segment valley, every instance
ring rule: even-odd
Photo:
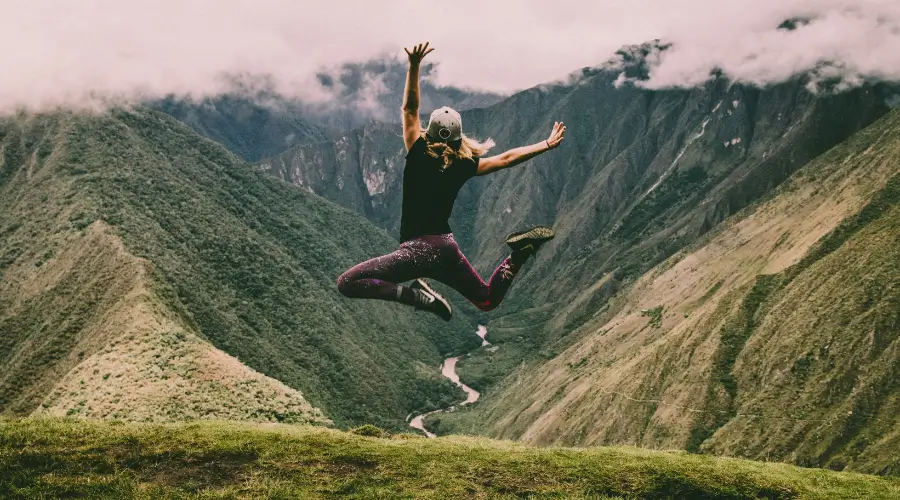
[[[502,239],[511,231],[537,224],[553,225],[558,236],[527,263],[500,309],[484,314],[440,282],[434,286],[456,306],[450,324],[387,302],[347,300],[336,291],[335,278],[357,262],[394,250],[399,230],[404,154],[399,125],[388,119],[344,122],[355,100],[352,90],[334,115],[286,103],[271,109],[245,97],[225,96],[199,107],[166,99],[147,108],[7,116],[0,122],[0,365],[0,414],[8,418],[43,417],[170,423],[202,419],[323,426],[349,430],[371,424],[387,432],[421,432],[431,436],[466,434],[543,446],[627,446],[729,456],[883,475],[897,475],[896,436],[898,317],[897,193],[898,115],[890,104],[897,87],[876,81],[842,92],[811,93],[803,76],[762,89],[715,79],[693,89],[650,90],[619,84],[619,71],[603,66],[585,69],[571,81],[541,85],[506,97],[433,87],[429,99],[460,104],[467,134],[497,141],[491,154],[544,139],[555,119],[571,128],[564,146],[513,170],[471,180],[460,193],[450,221],[461,247],[483,276],[508,254]]]
[[[0,82],[0,498],[633,499],[773,500],[900,499],[900,3],[883,0],[775,2],[646,2],[456,3],[452,6],[359,2],[62,2],[31,0],[0,16],[6,70]]]
[[[440,370],[442,375],[458,386],[465,392],[466,396],[465,400],[447,408],[435,410],[415,416],[410,415],[409,426],[420,431],[430,438],[437,436],[426,429],[425,425],[425,418],[441,412],[452,411],[461,406],[471,404],[477,402],[480,396],[478,392],[466,385],[460,382],[460,378],[456,371],[456,366],[462,356],[456,356],[444,360],[441,365]],[[487,346],[491,345],[485,339],[488,330],[483,326],[479,326],[477,333],[482,340],[482,346]]]
[[[497,242],[505,231],[527,224],[553,224],[559,235],[523,273],[501,308],[488,317],[461,303],[466,313],[487,323],[499,352],[478,351],[457,365],[462,381],[482,394],[482,402],[464,411],[432,416],[437,434],[468,433],[537,443],[576,445],[621,444],[771,456],[802,463],[888,472],[897,468],[881,446],[869,462],[852,465],[841,450],[851,445],[846,441],[826,451],[799,451],[803,434],[822,436],[822,428],[839,424],[813,406],[785,417],[780,411],[786,402],[758,401],[740,410],[740,377],[733,373],[749,362],[735,360],[753,354],[750,329],[767,313],[746,294],[768,294],[770,279],[795,265],[886,186],[897,167],[891,162],[894,115],[885,101],[892,87],[876,85],[843,94],[810,95],[798,80],[763,90],[712,84],[693,91],[648,92],[612,87],[613,73],[589,72],[577,87],[544,87],[523,92],[489,108],[463,112],[463,119],[477,137],[491,137],[504,147],[540,140],[539,120],[563,119],[572,129],[568,151],[537,158],[519,170],[473,181],[465,187],[451,221],[477,268],[485,273],[504,256]],[[370,124],[333,143],[303,146],[259,163],[256,168],[357,211],[390,232],[398,230],[402,149],[398,125]],[[766,440],[765,433],[750,426],[772,408],[782,440],[795,448],[754,447],[740,433]],[[738,435],[748,448],[715,445],[733,425],[728,420],[746,421]],[[674,265],[678,276],[646,291],[645,283]],[[536,132],[513,141],[503,134],[505,122]],[[797,384],[823,382],[785,381],[784,395],[796,399]],[[746,217],[760,228],[726,232]],[[836,288],[822,301],[843,301]],[[894,332],[897,324],[889,314],[883,321]],[[692,255],[707,244],[719,250]],[[766,220],[750,216],[762,210],[771,214]],[[827,341],[808,339],[805,349]],[[883,287],[893,279],[889,273],[880,278]],[[819,197],[804,202],[807,190]],[[795,420],[806,425],[793,428],[787,424]],[[618,418],[597,420],[606,412]],[[892,362],[878,359],[872,367]],[[731,252],[737,241],[748,242]]]

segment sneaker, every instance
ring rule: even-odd
[[[536,226],[527,230],[513,233],[507,236],[506,242],[514,252],[518,253],[523,252],[527,255],[535,253],[542,244],[554,238],[555,233],[552,228],[544,226]]]
[[[409,287],[413,292],[416,298],[415,303],[415,308],[428,311],[437,315],[446,321],[450,321],[453,313],[448,301],[430,287],[424,279],[416,279]]]

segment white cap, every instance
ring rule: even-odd
[[[427,133],[434,142],[450,142],[462,139],[462,132],[461,117],[459,113],[450,107],[444,106],[432,112],[430,118]]]

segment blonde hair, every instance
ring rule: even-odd
[[[479,141],[473,138],[463,134],[459,142],[459,147],[455,148],[446,143],[428,141],[427,134],[423,131],[422,136],[426,138],[427,144],[427,153],[434,158],[443,157],[445,167],[450,165],[454,159],[471,159],[476,156],[481,157],[491,148],[495,146],[495,142],[489,138],[483,141]]]

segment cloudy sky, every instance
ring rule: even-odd
[[[674,45],[654,65],[650,87],[685,86],[701,84],[713,68],[721,68],[734,79],[762,84],[782,80],[802,71],[824,66],[824,76],[841,76],[850,86],[864,78],[900,79],[900,0],[599,0],[414,2],[405,0],[320,2],[288,0],[1,0],[0,43],[3,47],[3,76],[0,80],[0,109],[79,103],[92,96],[130,98],[174,94],[201,96],[223,91],[226,75],[268,75],[284,94],[315,99],[311,76],[318,70],[344,62],[404,56],[403,48],[428,40],[436,50],[427,57],[438,64],[437,83],[509,93],[563,77],[579,68],[604,63],[619,46],[660,38]],[[793,32],[775,29],[784,19],[793,17],[813,20]]]

